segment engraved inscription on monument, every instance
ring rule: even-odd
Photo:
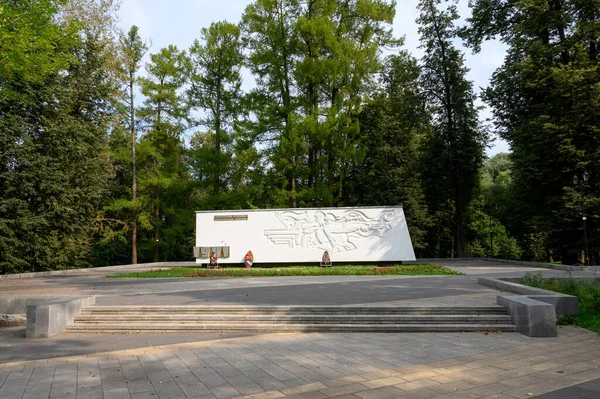
[[[213,220],[216,221],[247,221],[248,219],[248,215],[215,215]]]
[[[285,228],[264,230],[264,235],[275,245],[284,245],[290,248],[319,248],[334,253],[349,251],[357,248],[357,241],[370,237],[384,237],[391,228],[391,222],[394,216],[394,210],[383,210],[378,216],[370,217],[358,210],[349,210],[337,217],[331,212],[316,211],[311,219],[307,211],[301,212],[287,211],[277,212],[276,215]]]

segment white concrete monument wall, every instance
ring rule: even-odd
[[[198,263],[208,263],[208,251],[213,250],[219,255],[219,263],[242,264],[247,251],[252,251],[255,263],[320,263],[324,251],[329,251],[332,263],[349,262],[387,262],[416,260],[402,207],[352,207],[350,208],[301,208],[258,210],[212,211],[201,211],[196,213],[196,243],[195,254]]]

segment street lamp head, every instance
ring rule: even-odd
[[[588,170],[584,170],[583,176],[583,180],[586,184],[587,183],[589,179],[589,175],[587,171]]]
[[[573,183],[576,187],[578,185],[579,181],[579,179],[577,175],[573,175]]]

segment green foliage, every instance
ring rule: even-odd
[[[469,241],[467,253],[473,257],[496,257],[504,259],[520,259],[524,252],[515,237],[510,236],[506,226],[511,226],[514,221],[510,214],[514,206],[514,190],[512,182],[512,164],[507,153],[500,153],[490,159],[486,160],[481,171],[478,201],[473,202],[469,214],[468,231]]]
[[[0,268],[5,272],[63,269],[89,266],[94,217],[105,189],[108,176],[107,149],[104,139],[109,121],[108,101],[114,93],[114,86],[108,66],[112,57],[105,36],[107,27],[99,24],[92,30],[81,15],[70,14],[70,18],[59,19],[59,10],[66,2],[3,2],[0,17],[0,56],[3,60],[0,70]]]
[[[598,101],[600,86],[600,47],[598,43],[600,24],[598,0],[569,1],[561,0],[545,2],[530,0],[516,2],[508,0],[473,1],[473,15],[469,20],[470,26],[462,33],[475,50],[488,38],[497,37],[509,46],[505,62],[493,75],[490,86],[485,92],[486,102],[493,107],[497,131],[511,146],[512,173],[515,203],[512,213],[511,231],[524,243],[533,235],[547,234],[543,246],[566,263],[574,263],[583,247],[583,227],[581,223],[581,202],[592,216],[598,214],[598,202],[594,200],[600,196],[600,180],[594,177],[598,175],[599,142],[600,134],[597,122],[600,116]],[[581,174],[585,168],[593,178],[583,194],[583,198],[573,188],[572,178],[575,173]],[[588,228],[591,238],[598,232],[597,217],[588,217]],[[598,254],[597,243],[592,243],[592,254]],[[528,250],[527,257],[532,258],[538,254]]]
[[[248,66],[256,76],[258,86],[250,96],[254,105],[250,110],[257,115],[251,126],[255,137],[273,142],[266,150],[275,176],[271,202],[291,206],[339,205],[344,203],[344,184],[350,168],[357,166],[360,148],[358,116],[365,95],[372,90],[376,75],[382,68],[380,56],[382,46],[395,46],[400,42],[392,38],[390,25],[395,12],[393,1],[373,0],[354,2],[341,2],[330,0],[320,0],[304,4],[296,0],[258,0],[248,6],[242,19],[246,45],[249,49]]]
[[[460,51],[455,48],[453,42],[456,36],[454,21],[458,19],[455,1],[444,10],[439,9],[441,0],[422,0],[418,6],[420,13],[418,20],[421,45],[425,53],[421,61],[422,67],[420,81],[432,118],[433,127],[426,139],[422,161],[422,175],[425,192],[430,212],[436,215],[435,229],[430,232],[430,242],[446,243],[434,251],[440,256],[465,256],[466,239],[465,222],[467,210],[478,184],[479,172],[484,156],[484,147],[487,141],[487,134],[478,124],[477,109],[474,104],[475,98],[471,82],[466,79],[467,69],[464,65],[464,59]],[[443,235],[447,235],[447,231],[453,231],[452,241],[453,246],[449,247]]]
[[[472,218],[468,225],[471,235],[467,249],[467,253],[469,257],[493,258],[510,259],[520,259],[523,251],[517,243],[516,239],[508,235],[505,228],[499,221],[479,210],[474,210],[471,215]]]
[[[2,272],[127,263],[140,261],[190,259],[195,210],[402,204],[417,257],[489,256],[573,263],[581,258],[584,240],[582,217],[585,213],[591,261],[597,261],[600,205],[600,128],[600,57],[598,0],[473,0],[468,27],[456,29],[457,1],[421,0],[417,11],[423,57],[418,61],[405,52],[393,52],[403,43],[391,35],[396,2],[392,0],[254,0],[247,6],[239,25],[219,21],[201,29],[201,36],[187,52],[170,45],[150,55],[144,78],[137,77],[148,46],[135,26],[121,35],[115,35],[116,0],[23,0],[0,4],[0,267]],[[459,34],[477,51],[483,41],[495,36],[509,47],[503,66],[495,72],[483,98],[493,108],[496,131],[511,144],[512,151],[483,162],[488,133],[479,123],[474,93],[461,52],[454,45]],[[242,68],[246,66],[257,82],[250,94],[241,91]],[[588,170],[590,183],[573,187],[572,176]],[[586,310],[600,308],[598,297],[590,294]],[[384,48],[394,54],[384,60]]]
[[[206,114],[201,123],[211,129],[214,134],[214,158],[206,160],[212,164],[211,178],[213,185],[213,193],[218,196],[225,188],[228,182],[224,176],[229,169],[229,163],[231,159],[232,132],[237,126],[240,102],[241,70],[243,60],[239,26],[226,22],[217,22],[211,24],[209,28],[202,28],[202,43],[196,40],[190,49],[191,64],[190,79],[191,86],[188,92],[192,105],[204,109]]]
[[[542,288],[542,287],[544,280],[542,274],[539,272],[535,274],[529,273],[528,273],[520,279],[519,283],[525,285],[530,286],[536,288]]]
[[[419,170],[420,146],[422,138],[429,127],[427,123],[428,116],[425,111],[424,97],[418,85],[419,69],[415,59],[404,52],[397,56],[391,56],[387,59],[384,71],[384,92],[362,108],[359,120],[361,128],[353,140],[360,143],[356,155],[358,161],[349,172],[345,200],[348,205],[379,205],[402,204],[406,216],[413,245],[418,254],[422,254],[426,247],[425,234],[431,223],[420,182]]]
[[[138,107],[135,101],[135,91],[138,80],[137,73],[141,65],[141,61],[149,46],[140,36],[138,27],[133,25],[127,33],[120,34],[116,50],[117,56],[114,65],[115,74],[118,79],[120,92],[111,98],[115,117],[108,137],[112,170],[111,178],[108,182],[108,193],[103,202],[103,209],[99,211],[96,221],[97,237],[94,248],[96,265],[110,264],[137,263],[138,255],[138,219],[143,222],[145,218],[139,214],[141,205],[137,198],[138,194],[137,157],[139,119],[136,114]],[[130,253],[130,262],[127,261],[126,252]],[[127,251],[126,246],[131,246]]]
[[[262,277],[269,276],[275,277],[280,276],[310,276],[333,275],[460,275],[460,273],[448,268],[437,265],[427,264],[415,265],[400,266],[396,265],[386,266],[344,266],[322,267],[300,266],[264,268],[253,267],[249,269],[243,268],[228,268],[207,270],[206,268],[190,268],[188,267],[152,270],[145,272],[125,273],[121,274],[107,275],[108,278],[162,278],[185,277],[220,277],[243,276],[258,276]]]

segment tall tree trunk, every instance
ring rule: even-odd
[[[455,253],[456,257],[461,258],[465,258],[465,245],[464,222],[463,217],[464,211],[462,201],[458,192],[455,198],[455,237],[454,241],[455,247]]]
[[[158,262],[159,260],[159,254],[158,250],[159,240],[159,205],[160,195],[160,191],[157,187],[155,195],[154,217],[155,219],[154,234],[155,243],[154,258],[154,262]]]
[[[131,118],[130,123],[132,143],[132,199],[134,203],[137,197],[136,161],[136,142],[135,117],[134,94],[134,79],[133,74],[130,74],[129,85],[130,93],[130,105],[131,109],[130,116]],[[132,230],[132,264],[137,264],[137,213],[134,209],[133,213]]]
[[[345,176],[345,166],[346,168],[345,158],[348,142],[348,129],[350,125],[350,118],[346,123],[346,129],[344,129],[343,139],[343,148],[341,156],[340,165],[339,188],[338,194],[338,198],[341,200],[343,196],[343,184]]]
[[[295,172],[293,169],[292,173],[291,182],[291,187],[292,193],[291,191],[292,197],[292,208],[296,208],[297,207],[296,194],[296,179]]]
[[[217,81],[216,105],[215,120],[215,145],[216,165],[215,188],[214,186],[215,195],[219,195],[220,191],[221,160],[220,158],[221,148],[221,83],[222,85],[220,78]]]

